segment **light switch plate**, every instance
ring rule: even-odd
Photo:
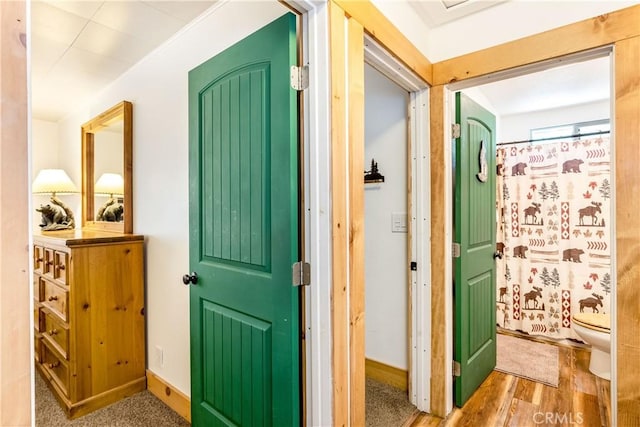
[[[407,233],[407,214],[404,212],[392,212],[392,232],[397,233]]]

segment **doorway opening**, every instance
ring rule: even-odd
[[[365,156],[364,163],[368,170],[364,180],[365,208],[365,304],[366,321],[365,334],[366,416],[368,426],[401,424],[414,412],[415,406],[410,403],[408,393],[409,310],[410,260],[410,230],[408,226],[408,183],[409,159],[407,155],[409,93],[371,66],[365,63]]]
[[[572,327],[574,313],[582,312],[581,303],[593,297],[598,310],[614,317],[615,304],[606,297],[615,294],[611,261],[614,243],[613,234],[605,231],[604,226],[613,222],[613,209],[602,207],[604,202],[612,203],[613,151],[613,134],[601,127],[612,122],[611,48],[604,48],[449,86],[450,93],[448,113],[455,118],[454,104],[451,100],[454,91],[461,91],[495,114],[498,153],[522,157],[518,165],[497,161],[497,256],[496,287],[493,291],[499,342],[502,336],[513,335],[560,346],[560,370],[564,361],[573,358],[579,361],[570,367],[589,383],[590,397],[599,401],[592,416],[608,416],[610,382],[589,373],[588,354]],[[538,132],[586,123],[597,125],[597,129],[587,126],[573,127],[569,138],[541,139],[556,136],[548,134],[540,136]],[[582,212],[590,213],[597,208],[598,222],[586,225],[578,219]],[[507,186],[504,181],[521,180],[525,175],[532,179],[525,185]],[[580,262],[571,256],[563,259],[563,252],[574,250],[582,255]],[[563,165],[574,158],[583,167],[563,169]],[[554,399],[553,392],[545,390],[545,400]],[[588,240],[577,242],[575,238],[583,238],[586,231]],[[550,193],[551,186],[559,189],[559,194]],[[459,301],[454,297],[454,314]],[[503,354],[513,352],[511,348],[502,350]],[[596,225],[604,229],[589,230]],[[535,361],[530,359],[529,366],[535,366]],[[572,388],[563,393],[575,393]],[[495,380],[495,371],[489,375]]]
[[[430,363],[428,348],[430,325],[429,293],[426,284],[430,273],[428,243],[429,165],[425,154],[428,150],[428,93],[427,86],[369,37],[365,35],[365,152],[364,164],[369,178],[374,168],[379,175],[364,181],[365,217],[365,276],[366,348],[361,361],[364,365],[367,378],[367,425],[389,425],[390,420],[378,417],[390,403],[406,415],[402,422],[418,410],[428,411],[429,397]]]

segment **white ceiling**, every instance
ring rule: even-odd
[[[31,3],[31,73],[33,118],[55,121],[84,103],[146,55],[161,44],[214,3],[208,0],[190,1],[145,1],[137,0],[115,1],[100,1],[36,0]]]
[[[589,103],[610,98],[610,64],[607,57],[553,68],[543,71],[479,86],[475,88],[494,107],[494,111],[500,115],[509,115]],[[440,27],[469,15],[479,13],[488,8],[497,7],[512,0],[408,0],[411,6],[428,28]]]
[[[216,0],[179,1],[108,0],[104,1],[35,0],[31,4],[32,12],[31,35],[32,110],[34,118],[56,122],[79,106],[89,102],[94,95],[212,5]],[[498,114],[504,115],[590,102],[607,98],[609,94],[609,66],[606,60],[581,63],[546,71],[542,74],[529,75],[482,86],[481,90]],[[430,29],[491,7],[498,7],[507,0],[486,1],[476,0],[422,0],[409,2]]]
[[[534,73],[482,85],[476,87],[495,108],[495,112],[502,116],[565,107],[610,99],[611,86],[610,81],[610,61],[607,56],[595,59],[556,67]]]

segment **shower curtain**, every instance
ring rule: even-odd
[[[611,269],[610,245],[611,239],[610,217],[611,201],[610,150],[609,136],[540,144],[520,143],[497,148],[497,250],[503,253],[502,259],[497,260],[497,322],[500,327],[555,338],[569,338],[579,340],[571,328],[571,316],[575,313],[609,313],[610,303]]]

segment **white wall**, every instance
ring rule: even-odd
[[[190,396],[190,356],[189,289],[181,283],[181,276],[189,270],[188,123],[188,71],[285,13],[286,9],[279,2],[225,2],[214,7],[168,42],[141,61],[103,92],[96,95],[91,104],[70,115],[60,123],[61,148],[65,155],[64,163],[73,179],[80,177],[80,125],[124,99],[133,102],[133,165],[134,233],[146,235],[146,297],[148,368],[186,394]],[[156,345],[164,350],[163,365],[155,357]]]
[[[42,169],[58,168],[58,156],[59,144],[58,127],[57,123],[36,119],[32,119],[32,149],[33,153],[31,158],[32,164],[32,180],[36,178],[37,173]]]
[[[59,160],[59,133],[58,124],[53,122],[36,119],[32,119],[31,132],[32,144],[31,167],[31,184],[41,169],[56,169],[61,168]],[[34,209],[49,202],[51,195],[32,195],[32,205]],[[73,209],[78,202],[80,196],[72,195],[58,196]],[[32,217],[32,229],[36,231],[40,230],[41,215],[34,211]],[[81,182],[73,179],[70,175],[74,183],[80,191]],[[66,173],[71,173],[67,168]]]
[[[366,357],[402,369],[408,369],[408,291],[408,278],[407,233],[392,232],[392,213],[407,213],[407,118],[408,93],[367,64],[365,68],[365,168],[369,170],[372,157],[377,161],[381,174],[385,176],[385,183],[365,184],[365,247],[366,285],[365,289],[366,337]]]
[[[602,100],[597,102],[534,112],[502,116],[498,143],[525,140],[529,139],[531,129],[596,120],[609,119],[611,114],[610,100]]]

